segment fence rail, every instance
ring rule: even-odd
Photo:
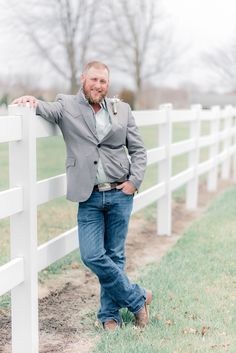
[[[0,295],[11,290],[12,330],[12,353],[38,353],[38,312],[37,273],[54,262],[72,251],[78,247],[77,236],[77,227],[69,230],[46,243],[37,247],[37,206],[64,195],[66,191],[66,178],[65,174],[38,181],[36,179],[36,142],[37,138],[61,135],[59,128],[36,115],[33,109],[25,107],[9,106],[9,116],[0,117],[0,143],[9,143],[9,171],[10,185],[9,189],[0,192],[0,220],[10,216],[11,232],[11,260],[0,267]],[[157,234],[162,235],[171,235],[171,204],[172,192],[186,184],[186,206],[190,209],[196,208],[198,203],[198,189],[200,176],[206,173],[208,190],[213,191],[217,189],[219,173],[223,179],[229,178],[231,169],[236,180],[236,125],[235,121],[236,109],[230,106],[222,110],[217,106],[208,111],[203,111],[200,106],[195,106],[190,110],[172,110],[170,105],[164,105],[157,111],[138,111],[134,113],[138,127],[158,125],[159,129],[159,146],[148,150],[148,165],[158,163],[157,184],[151,187],[135,196],[133,214],[154,202],[158,202],[157,223]],[[189,137],[185,140],[173,143],[172,139],[173,125],[177,123],[187,123],[189,127]],[[176,175],[172,175],[172,158],[184,154],[188,154],[188,165],[186,169]],[[204,120],[210,123],[210,131],[208,135],[202,136],[201,131],[201,124]],[[200,152],[202,148],[209,148],[209,159],[200,163]]]

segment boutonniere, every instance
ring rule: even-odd
[[[110,99],[111,102],[114,115],[118,114],[117,113],[117,104],[122,100],[118,99],[120,98],[114,97]]]

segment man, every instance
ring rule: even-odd
[[[12,103],[22,105],[27,103],[36,108],[36,113],[52,123],[57,123],[62,132],[67,148],[66,170],[67,176],[67,198],[72,201],[79,202],[78,218],[79,240],[81,257],[85,265],[91,269],[98,277],[101,287],[100,300],[101,306],[97,317],[102,323],[105,330],[113,330],[121,326],[120,308],[126,307],[134,314],[136,325],[143,328],[148,322],[148,316],[147,305],[152,301],[152,293],[136,284],[131,283],[124,271],[125,261],[125,240],[128,229],[128,225],[133,203],[133,195],[142,182],[146,165],[146,152],[144,146],[128,104],[119,101],[106,98],[109,84],[109,68],[101,62],[94,61],[86,65],[81,76],[82,89],[75,95],[58,95],[56,101],[51,103],[42,102],[31,96],[24,96],[17,99]]]

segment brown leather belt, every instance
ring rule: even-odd
[[[113,182],[111,183],[102,183],[94,186],[93,191],[100,191],[98,192],[108,191],[113,189],[117,186],[123,183],[124,182]]]

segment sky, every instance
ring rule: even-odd
[[[179,33],[180,37],[190,39],[196,47],[198,49],[205,49],[210,46],[220,45],[229,40],[236,28],[236,0],[164,0],[164,6],[173,18],[173,22],[176,29]]]
[[[170,16],[176,36],[179,40],[179,43],[188,43],[187,46],[189,50],[186,54],[188,64],[186,65],[187,71],[181,73],[183,80],[191,78],[194,83],[200,83],[203,89],[205,88],[209,89],[209,82],[216,79],[209,74],[209,70],[200,63],[200,58],[202,54],[213,49],[223,47],[228,44],[232,43],[233,37],[236,36],[236,0],[163,0],[164,4],[164,7]],[[180,77],[176,78],[176,82],[182,81]]]
[[[177,85],[183,81],[187,81],[191,80],[195,83],[200,84],[204,89],[204,84],[207,88],[210,81],[206,69],[199,64],[199,59],[202,52],[217,47],[221,47],[228,43],[232,40],[234,32],[236,35],[236,0],[163,0],[163,8],[167,13],[178,43],[187,49],[183,56],[184,67],[178,72],[167,79],[167,84]],[[0,24],[0,75],[5,75],[11,73],[19,72],[22,68],[22,64],[24,61],[24,54],[17,38],[5,31],[3,24]],[[27,70],[34,70],[34,68],[27,67]]]

